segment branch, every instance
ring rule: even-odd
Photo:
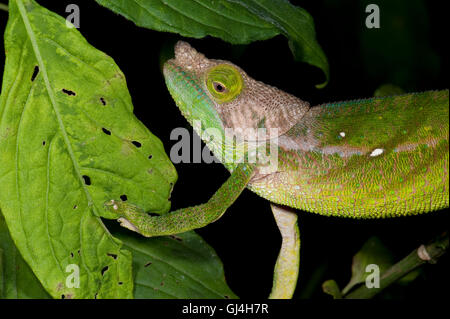
[[[346,299],[366,299],[371,298],[396,281],[418,267],[426,263],[434,264],[449,248],[449,233],[444,233],[443,235],[428,245],[422,245],[416,249],[403,259],[387,270],[380,278],[380,288],[367,288],[366,285],[362,285],[345,296]]]

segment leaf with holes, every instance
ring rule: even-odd
[[[237,298],[226,284],[222,263],[213,249],[198,235],[193,231],[171,236],[150,238],[144,241],[133,233],[121,231],[120,234],[113,233],[123,242],[125,247],[133,253],[133,267],[135,275],[135,298],[178,298],[182,299],[215,298]]]
[[[45,299],[50,297],[33,273],[31,269],[23,259],[15,246],[10,236],[4,219],[0,210],[0,299],[22,299],[26,298],[39,299]]]
[[[204,298],[236,298],[235,294],[230,290],[225,281],[223,266],[215,251],[198,235],[192,231],[172,236],[152,238],[143,240],[139,235],[120,229],[118,233],[113,233],[117,238],[123,241],[125,248],[132,252],[133,260],[134,284],[134,297],[139,298],[177,298],[181,299]],[[41,299],[50,297],[47,293],[17,250],[10,236],[3,217],[0,210],[0,298],[28,298]],[[113,253],[110,258],[118,258]],[[109,271],[105,267],[102,272]]]
[[[322,88],[327,84],[329,77],[329,67],[327,59],[316,39],[313,19],[307,11],[291,4],[286,0],[194,0],[190,1],[182,0],[95,0],[100,4],[104,6],[134,22],[136,25],[160,31],[173,32],[188,37],[200,38],[210,35],[234,44],[245,44],[255,41],[269,39],[281,33],[289,39],[289,45],[296,60],[305,62],[320,68],[325,73],[326,81],[316,87]]]
[[[176,178],[176,171],[165,153],[162,143],[133,115],[133,108],[124,76],[112,59],[89,45],[76,29],[67,27],[65,19],[49,11],[30,0],[10,1],[9,18],[5,35],[6,60],[0,104],[0,205],[12,237],[23,257],[46,289],[53,297],[74,298],[111,298],[132,297],[133,286],[131,253],[123,247],[122,242],[112,236],[103,224],[99,216],[113,218],[103,206],[106,201],[126,196],[128,200],[148,211],[163,213],[170,209],[169,195]]]

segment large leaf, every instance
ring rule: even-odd
[[[172,236],[152,238],[148,240],[141,240],[131,233],[117,235],[124,243],[125,247],[133,253],[133,270],[135,274],[135,298],[180,298],[184,299],[201,298],[235,298],[235,295],[226,284],[222,263],[212,248],[206,244],[200,236],[192,231]]]
[[[329,77],[329,68],[327,59],[316,39],[313,19],[304,9],[292,5],[286,0],[189,0],[95,0],[100,4],[125,17],[139,26],[161,31],[173,32],[188,37],[200,38],[210,35],[234,44],[246,44],[254,41],[267,39],[281,33],[288,38],[290,47],[296,60],[305,62],[318,67],[322,69],[326,76],[326,81],[317,87],[325,86]]]
[[[222,263],[212,248],[205,243],[201,237],[194,232],[189,232],[175,236],[144,239],[128,232],[116,235],[123,241],[124,245],[133,254],[134,294],[136,298],[181,298],[185,299],[200,298],[232,298],[236,297],[225,283]],[[17,250],[10,236],[4,220],[0,211],[0,298],[50,298],[47,293]]]
[[[78,298],[104,297],[111,298],[132,297],[132,262],[130,252],[123,248],[121,241],[113,237],[103,224],[99,216],[110,217],[103,205],[105,201],[126,195],[128,200],[148,211],[165,212],[170,208],[169,195],[176,178],[176,171],[164,151],[162,143],[133,115],[133,108],[123,74],[111,58],[89,45],[76,29],[67,27],[63,18],[41,7],[31,0],[10,1],[8,25],[5,34],[6,60],[0,104],[0,205],[12,237],[23,257],[46,289],[53,297]],[[68,287],[66,280],[73,272],[66,272],[66,266],[76,264],[80,271],[80,288]]]
[[[50,297],[35,276],[30,268],[23,259],[17,250],[9,234],[9,233],[4,219],[0,211],[0,298],[15,299],[19,298],[21,299],[26,298],[41,299]]]

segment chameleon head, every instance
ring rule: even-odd
[[[248,76],[242,69],[228,61],[208,59],[185,42],[179,41],[175,47],[175,58],[166,62],[164,66],[164,74],[167,86],[177,105],[192,126],[197,119],[202,123],[203,128],[215,127],[223,132],[226,127],[240,132],[244,140],[254,140],[258,138],[256,129],[276,129],[279,135],[283,134],[299,121],[309,108],[309,104],[295,97],[276,88],[255,80]]]

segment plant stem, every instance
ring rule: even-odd
[[[0,10],[2,10],[8,12],[9,8],[8,9],[8,5],[1,3],[0,4]]]
[[[347,299],[367,299],[373,297],[384,289],[416,268],[426,263],[430,263],[434,264],[449,248],[449,234],[446,233],[428,245],[422,245],[400,261],[387,270],[380,278],[380,288],[367,288],[366,285],[362,285],[344,297]]]

